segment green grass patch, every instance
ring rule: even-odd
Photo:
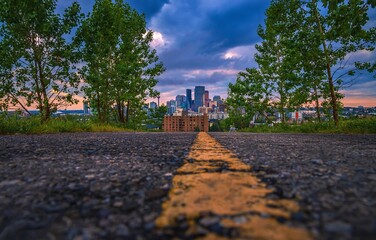
[[[275,124],[274,126],[262,125],[258,125],[251,128],[240,129],[239,132],[244,132],[267,133],[333,133],[356,134],[376,134],[376,116],[371,118],[345,119],[341,120],[338,127],[335,126],[334,122],[324,122],[320,123],[316,122],[307,122],[300,124],[294,124],[290,125],[286,124]]]
[[[40,118],[36,117],[22,117],[15,115],[10,116],[8,115],[2,115],[0,118],[0,134],[39,134],[54,133],[77,132],[125,132],[132,131],[119,124],[100,124],[92,120],[88,119],[84,119],[78,116],[67,116],[56,118],[51,118],[47,123],[41,123]]]

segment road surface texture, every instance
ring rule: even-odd
[[[317,239],[376,239],[376,135],[346,135],[298,134],[285,134],[213,133],[214,137],[227,148],[234,151],[243,162],[252,166],[252,170],[259,178],[275,191],[268,197],[274,199],[292,199],[297,200],[302,210],[292,215],[292,224],[299,224],[303,223]]]
[[[172,174],[183,162],[196,135],[195,133],[175,134],[153,133],[79,133],[75,134],[0,136],[0,239],[39,239],[131,239],[144,238],[151,239],[150,232],[154,227],[154,221],[160,213],[162,203],[171,186]]]
[[[76,134],[0,136],[0,239],[185,239],[373,239],[376,235],[376,135],[321,135],[214,133],[208,135],[203,133],[77,133]]]

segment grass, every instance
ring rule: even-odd
[[[243,132],[268,133],[334,133],[357,134],[376,134],[376,118],[374,117],[372,118],[346,119],[341,120],[339,126],[336,128],[333,122],[321,122],[323,123],[308,122],[301,124],[297,125],[295,124],[291,125],[283,124],[277,124],[273,126],[261,125],[256,126],[252,128],[241,129],[238,131]]]
[[[45,123],[41,123],[39,117],[30,117],[26,118],[17,116],[8,116],[4,115],[0,117],[0,134],[39,134],[54,133],[77,132],[118,132],[133,131],[128,129],[123,126],[116,124],[100,124],[88,119],[81,119],[76,116],[67,116],[59,118],[53,118]]]
[[[11,116],[4,115],[0,115],[0,134],[38,134],[53,133],[76,132],[129,132],[135,130],[127,129],[124,125],[116,124],[100,124],[90,119],[83,119],[77,116],[66,116],[59,118],[53,118],[46,123],[41,123],[39,117],[34,117],[26,118],[15,115]],[[344,119],[340,121],[340,125],[336,128],[333,122],[321,122],[323,123],[308,122],[298,125],[276,124],[275,126],[259,125],[252,128],[240,129],[239,132],[272,133],[334,133],[357,134],[376,134],[376,117],[371,118]]]

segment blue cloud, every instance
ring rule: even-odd
[[[169,2],[169,0],[126,0],[125,2],[129,3],[130,6],[135,9],[140,13],[144,14],[147,20],[149,20],[156,14],[160,11],[164,4],[168,4]]]

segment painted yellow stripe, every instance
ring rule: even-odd
[[[173,186],[169,193],[169,198],[163,205],[163,211],[156,221],[157,227],[162,229],[178,226],[179,219],[185,218],[188,225],[185,234],[189,236],[199,236],[204,226],[200,226],[199,218],[205,215],[218,216],[220,227],[224,229],[232,229],[234,234],[231,238],[246,239],[312,239],[311,234],[304,229],[291,227],[280,223],[277,218],[289,219],[292,213],[299,210],[298,204],[290,200],[274,200],[266,198],[267,194],[271,193],[273,189],[267,189],[264,183],[250,173],[251,168],[239,160],[234,153],[226,149],[213,138],[206,133],[199,133],[183,166],[178,170],[176,175],[173,179]],[[229,239],[208,228],[201,239]]]

